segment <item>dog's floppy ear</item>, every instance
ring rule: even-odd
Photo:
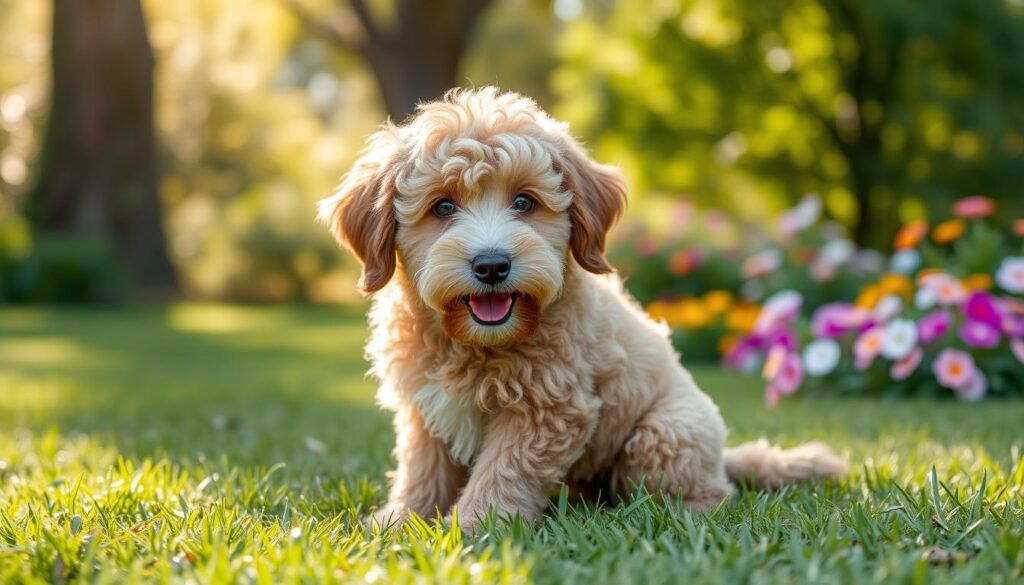
[[[378,291],[391,279],[396,267],[395,235],[397,230],[394,208],[394,201],[396,194],[395,177],[398,148],[397,128],[389,125],[371,136],[366,149],[333,195],[319,202],[319,219],[328,225],[332,233],[339,242],[352,250],[362,264],[360,287],[366,293]]]
[[[609,273],[614,270],[604,257],[606,235],[610,229],[626,208],[626,181],[619,168],[595,163],[574,140],[570,139],[563,153],[561,168],[566,189],[572,193],[573,197],[569,212],[572,225],[570,247],[575,259],[585,269],[596,274]]]

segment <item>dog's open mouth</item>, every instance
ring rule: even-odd
[[[473,294],[463,298],[473,319],[480,325],[493,326],[504,324],[510,318],[517,296],[513,294],[500,292],[490,292],[492,293]]]

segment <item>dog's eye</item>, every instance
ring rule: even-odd
[[[519,194],[513,199],[512,208],[519,212],[527,212],[533,209],[535,203],[532,198],[524,194]]]
[[[433,214],[440,218],[446,218],[452,216],[456,210],[456,205],[451,200],[443,199],[435,204],[432,209]]]

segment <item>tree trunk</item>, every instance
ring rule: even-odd
[[[52,77],[51,109],[43,147],[40,179],[30,196],[29,215],[39,231],[100,238],[110,241],[135,285],[148,293],[165,294],[174,289],[175,276],[166,251],[157,182],[156,153],[153,107],[153,77],[154,61],[139,0],[53,0]]]

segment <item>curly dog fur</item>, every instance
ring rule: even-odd
[[[500,513],[532,518],[544,511],[552,485],[601,481],[619,495],[639,485],[677,497],[695,510],[710,510],[733,492],[737,480],[768,489],[813,477],[837,477],[846,465],[821,444],[809,444],[784,452],[762,441],[726,449],[726,427],[714,402],[699,389],[668,341],[668,328],[651,320],[625,290],[604,256],[605,235],[626,207],[625,181],[617,169],[593,162],[564,126],[525,97],[488,88],[451,91],[444,99],[423,105],[405,125],[386,124],[369,139],[367,148],[334,195],[320,202],[321,217],[362,262],[361,288],[372,295],[371,336],[366,351],[380,385],[378,402],[395,413],[397,470],[392,474],[389,501],[376,515],[380,522],[414,512],[423,516],[449,514],[456,505],[462,523],[469,527],[493,506]],[[508,260],[502,281],[479,275],[475,259],[491,253]]]

